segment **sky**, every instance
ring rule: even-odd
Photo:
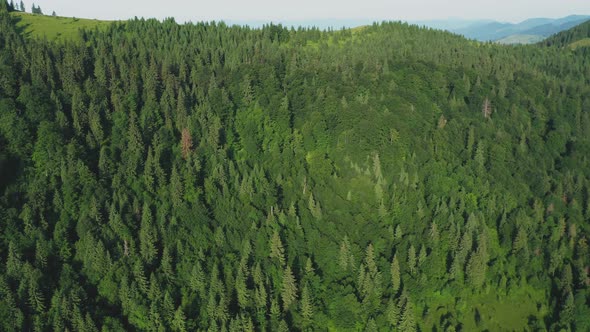
[[[52,0],[34,0],[35,4],[40,6],[46,14],[54,11],[61,16],[65,16],[111,20],[126,19],[135,17],[158,18],[174,17],[177,22],[222,20],[242,22],[269,21],[277,22],[286,21],[307,21],[327,19],[344,20],[368,20],[372,21],[391,20],[413,21],[456,18],[467,19],[492,19],[505,22],[517,22],[534,17],[556,18],[576,14],[590,15],[590,0],[354,0],[205,0]],[[26,9],[29,13],[33,1],[24,0]]]

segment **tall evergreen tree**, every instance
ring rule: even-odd
[[[282,285],[282,289],[281,296],[283,304],[283,310],[287,311],[297,298],[297,288],[296,281],[290,266],[287,265],[283,272]]]
[[[397,254],[395,254],[392,260],[391,267],[392,289],[393,293],[395,294],[399,291],[401,283],[401,273],[398,258],[397,259]]]
[[[279,231],[275,231],[271,239],[270,246],[270,257],[275,259],[279,262],[281,266],[284,266],[286,262],[284,254],[284,250],[280,236],[278,232]]]

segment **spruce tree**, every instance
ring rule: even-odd
[[[391,267],[392,289],[394,296],[399,291],[401,283],[401,276],[399,262],[397,256],[397,254],[395,254],[392,260]]]
[[[417,257],[416,250],[413,244],[409,247],[408,251],[407,262],[410,273],[414,274],[416,271],[417,261]]]
[[[310,327],[309,326],[313,320],[313,305],[310,292],[307,285],[305,285],[302,290],[301,297],[300,305],[301,307],[301,313],[304,323],[306,327]]]
[[[296,281],[290,266],[287,265],[283,272],[282,285],[282,289],[281,294],[283,305],[283,310],[287,311],[289,308],[297,298],[297,288]]]
[[[414,307],[411,301],[408,299],[403,311],[399,324],[399,327],[400,331],[405,331],[412,332],[417,330],[416,322],[414,314]]]
[[[142,214],[141,221],[139,238],[140,244],[140,252],[142,257],[145,262],[149,264],[153,262],[156,258],[157,254],[157,249],[155,244],[156,240],[155,232],[153,228],[152,221],[153,223],[151,209],[147,203],[145,203],[142,209]]]
[[[270,244],[270,257],[276,259],[282,267],[286,263],[285,259],[284,250],[278,231],[274,231]]]

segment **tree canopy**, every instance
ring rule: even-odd
[[[181,331],[326,330],[358,331],[589,330],[590,256],[588,245],[590,211],[590,70],[587,53],[539,45],[513,47],[473,42],[449,33],[396,22],[383,22],[360,28],[327,31],[270,24],[258,29],[215,22],[190,24],[140,19],[114,23],[104,29],[80,30],[80,39],[62,42],[30,38],[21,33],[7,7],[0,8],[0,330],[114,331],[133,330]]]

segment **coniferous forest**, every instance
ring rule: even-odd
[[[574,50],[558,46],[590,30],[577,29],[573,35],[563,33],[552,41],[529,46],[507,46],[471,41],[449,33],[391,21],[343,30],[296,29],[270,24],[258,29],[214,23],[178,24],[173,20],[138,19],[111,23],[106,29],[81,30],[77,40],[52,41],[29,37],[19,29],[7,3],[1,2],[0,21],[0,331],[590,331],[590,53],[583,47]]]

